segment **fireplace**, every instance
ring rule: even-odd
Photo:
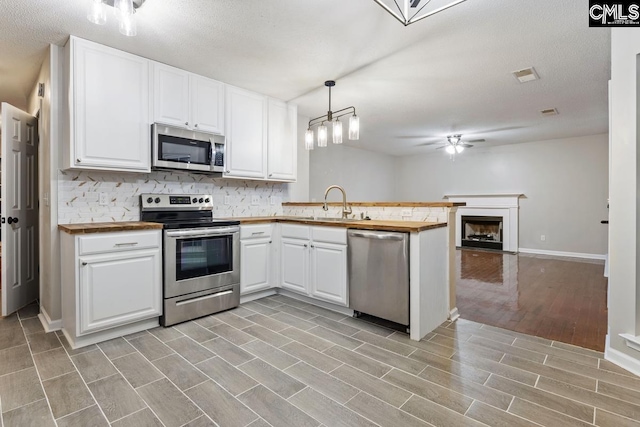
[[[461,218],[461,246],[499,250],[503,251],[503,217],[499,216],[479,216],[463,215]]]

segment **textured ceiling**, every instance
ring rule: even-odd
[[[119,34],[113,16],[105,26],[96,26],[85,19],[90,0],[0,0],[0,100],[24,106],[26,95],[32,88],[48,44],[64,44],[69,33],[268,95],[297,103],[301,114],[314,117],[325,113],[328,103],[324,80],[338,80],[333,92],[333,109],[355,105],[361,120],[361,139],[349,145],[400,155],[432,152],[434,147],[416,147],[423,142],[444,141],[447,134],[462,133],[466,139],[486,138],[485,146],[603,133],[608,132],[607,83],[610,73],[610,30],[587,27],[588,0],[470,0],[405,28],[371,0],[148,0],[138,12],[138,36],[130,39]],[[519,85],[510,72],[533,65],[542,79]],[[558,116],[542,117],[538,110],[555,107],[561,112]]]

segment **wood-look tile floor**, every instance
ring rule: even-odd
[[[282,296],[274,296],[242,305],[238,308],[166,329],[158,328],[72,351],[58,333],[44,333],[36,317],[37,306],[28,307],[16,315],[0,320],[0,388],[1,420],[3,427],[23,426],[117,426],[255,426],[484,426],[640,426],[640,379],[603,359],[602,353],[464,320],[443,324],[419,342],[410,341],[407,335]]]
[[[524,254],[511,254],[467,249],[457,250],[457,306],[461,317],[468,320],[604,352],[605,339],[607,331],[607,279],[603,276],[604,262],[571,258],[563,258]]]

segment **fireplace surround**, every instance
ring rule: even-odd
[[[456,214],[456,223],[455,227],[456,241],[456,247],[471,246],[462,244],[464,234],[463,230],[462,217],[492,217],[501,219],[502,223],[501,233],[502,249],[490,248],[509,252],[518,252],[519,200],[525,194],[519,193],[514,194],[487,194],[465,195],[445,195],[444,197],[451,202],[458,203],[466,203],[466,205],[458,207]]]

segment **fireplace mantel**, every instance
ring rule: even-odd
[[[518,222],[519,199],[525,195],[522,193],[515,193],[511,194],[495,194],[445,195],[444,197],[451,202],[458,203],[464,203],[467,205],[458,207],[456,214],[456,246],[460,247],[462,242],[461,221],[461,216],[494,216],[503,218],[503,251],[514,252],[518,252]]]

